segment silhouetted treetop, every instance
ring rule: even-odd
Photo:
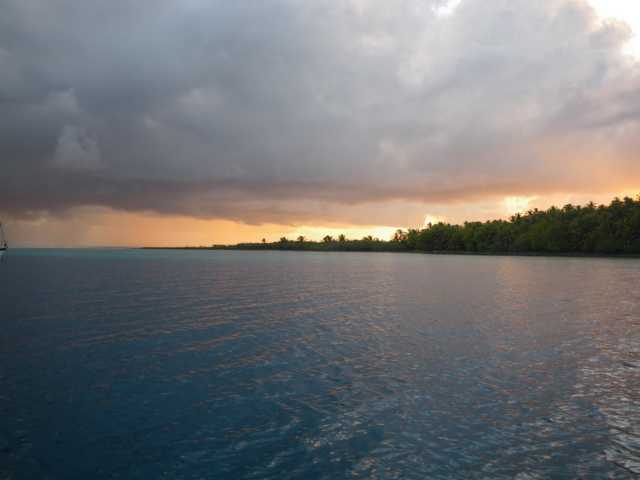
[[[509,220],[492,220],[484,222],[467,222],[459,226],[442,222],[427,225],[424,229],[397,230],[389,241],[383,241],[370,235],[358,240],[349,240],[342,233],[336,242],[329,234],[320,242],[309,241],[303,236],[299,236],[296,242],[292,242],[283,237],[276,243],[240,244],[231,248],[258,249],[369,251],[465,252],[492,253],[535,253],[640,254],[640,196],[635,199],[629,197],[613,199],[609,205],[595,205],[592,201],[584,206],[564,205],[561,209],[555,206],[543,211],[535,209],[513,215]]]

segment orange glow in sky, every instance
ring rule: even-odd
[[[282,236],[293,239],[301,235],[310,240],[320,240],[328,234],[337,238],[340,234],[345,234],[347,238],[358,239],[368,235],[388,240],[399,227],[368,225],[300,225],[296,226],[271,224],[252,225],[226,220],[210,220],[176,216],[168,216],[146,213],[129,213],[100,208],[79,208],[74,211],[73,215],[60,218],[49,217],[36,220],[9,221],[7,230],[12,244],[18,246],[68,247],[101,246],[208,246],[214,244],[233,244],[241,242],[259,242],[264,238],[268,241],[276,241]]]
[[[5,222],[10,244],[17,246],[37,247],[140,246],[208,246],[214,244],[232,244],[244,242],[276,241],[283,236],[293,240],[301,235],[310,240],[320,240],[327,235],[337,238],[341,233],[352,239],[359,239],[369,235],[385,240],[390,239],[398,228],[422,228],[429,223],[445,222],[456,223],[494,219],[507,219],[513,214],[535,208],[545,209],[553,205],[560,207],[568,203],[585,204],[590,201],[597,203],[609,203],[615,196],[635,198],[640,192],[640,188],[600,194],[563,194],[539,196],[510,196],[494,199],[488,202],[474,202],[440,205],[436,213],[423,216],[424,225],[420,222],[407,225],[366,225],[326,223],[321,221],[316,224],[284,225],[269,223],[253,225],[227,220],[212,220],[154,214],[146,212],[130,213],[101,208],[84,207],[75,209],[72,214],[62,217],[45,217],[34,220],[10,220]],[[434,205],[424,206],[425,210],[434,211]]]

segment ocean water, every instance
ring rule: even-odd
[[[11,250],[0,266],[0,479],[460,479],[635,478],[640,474],[640,260],[415,255],[411,254],[104,250]]]

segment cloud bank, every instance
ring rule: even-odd
[[[507,196],[534,196],[564,192],[599,192],[638,188],[640,184],[640,79],[637,62],[620,52],[632,33],[625,23],[599,20],[587,2],[576,0],[464,0],[455,3],[436,0],[403,0],[390,4],[382,0],[270,0],[262,2],[131,0],[107,2],[0,0],[0,210],[16,218],[63,214],[70,209],[87,206],[258,223],[314,222],[319,220],[372,223],[364,207],[377,203],[442,204]]]

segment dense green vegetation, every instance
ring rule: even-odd
[[[485,222],[468,222],[461,226],[440,223],[420,231],[397,232],[395,240],[404,244],[408,250],[433,251],[504,252],[577,253],[618,254],[640,253],[640,199],[615,199],[607,206],[595,206],[592,202],[584,207],[567,205],[560,209],[553,207],[545,211],[534,210],[513,216],[509,221],[497,220]]]
[[[357,240],[346,239],[343,234],[337,238],[327,236],[321,242],[309,241],[302,237],[292,240],[283,237],[278,242],[241,244],[225,248],[246,249],[313,250],[326,251],[397,251],[442,252],[513,253],[580,254],[640,254],[640,196],[635,200],[631,198],[615,199],[608,205],[565,206],[561,208],[552,207],[545,211],[533,210],[513,216],[508,220],[496,220],[484,222],[465,222],[462,226],[439,222],[422,229],[398,230],[392,240],[384,241],[370,236]]]

